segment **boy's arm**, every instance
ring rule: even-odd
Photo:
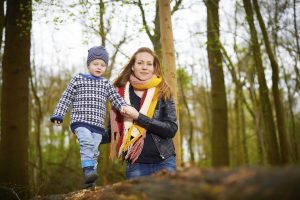
[[[127,107],[128,105],[125,101],[120,95],[117,91],[115,87],[108,81],[108,86],[107,84],[108,90],[108,98],[112,104],[118,111],[122,111],[126,105]]]
[[[50,119],[52,123],[59,124],[63,122],[63,118],[65,115],[72,102],[74,101],[75,91],[76,91],[75,86],[75,76],[70,82],[69,84],[63,93],[59,101],[56,106],[54,113]]]

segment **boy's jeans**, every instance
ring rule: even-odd
[[[126,179],[130,179],[139,177],[144,176],[148,176],[159,171],[163,169],[165,169],[171,172],[175,172],[176,170],[176,160],[175,156],[172,156],[168,158],[160,163],[156,164],[151,164],[137,163],[131,164],[127,162],[126,163]]]
[[[80,144],[80,150],[81,162],[82,168],[92,166],[93,166],[95,171],[96,169],[97,171],[98,157],[100,153],[98,149],[100,143],[102,139],[102,135],[101,134],[92,132],[88,129],[84,127],[79,127],[75,129],[75,133]]]

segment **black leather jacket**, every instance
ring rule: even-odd
[[[175,155],[175,150],[174,145],[172,139],[175,135],[178,129],[176,114],[175,104],[172,98],[165,101],[161,98],[160,98],[157,103],[154,113],[153,118],[150,118],[140,113],[138,118],[136,121],[138,124],[147,130],[146,134],[151,134],[152,137],[157,147],[159,152],[162,159],[166,159],[172,155]],[[110,134],[102,136],[104,137],[101,143],[109,143]],[[108,127],[108,133],[110,133],[110,124]]]

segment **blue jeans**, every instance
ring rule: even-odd
[[[102,135],[101,134],[92,132],[88,129],[84,127],[79,127],[75,129],[75,133],[79,142],[80,146],[80,150],[81,162],[82,168],[87,167],[94,167],[95,171],[96,169],[97,171],[98,157],[100,153],[98,149],[100,143],[102,139]]]
[[[131,164],[127,162],[126,165],[126,179],[137,178],[137,177],[148,176],[159,171],[163,169],[165,169],[169,171],[174,172],[176,171],[176,161],[175,156],[172,156],[168,158],[160,163],[156,164],[152,164],[138,163]]]

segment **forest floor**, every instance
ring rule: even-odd
[[[186,200],[300,200],[300,166],[292,166],[294,167],[274,168],[237,168],[203,169],[192,167],[181,169],[174,173],[162,171],[152,176],[148,177],[125,181],[102,187],[96,187],[94,190],[86,189],[61,195],[53,195],[42,197],[36,197],[34,200],[99,200]]]

